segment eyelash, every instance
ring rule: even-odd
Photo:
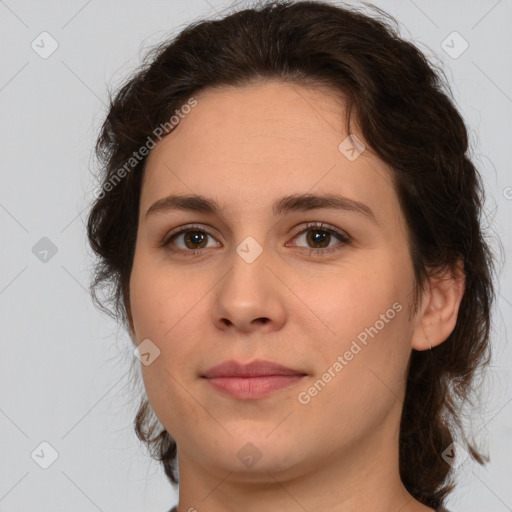
[[[335,236],[341,243],[329,248],[324,249],[320,248],[310,248],[309,255],[312,256],[323,256],[339,250],[341,246],[348,245],[351,241],[350,237],[344,233],[332,227],[320,222],[313,222],[307,224],[303,230],[296,234],[293,238],[294,239],[307,232],[313,230],[322,231]],[[170,249],[170,242],[178,236],[191,231],[198,231],[214,238],[212,234],[205,231],[201,225],[188,225],[178,231],[167,235],[161,243],[161,247],[165,247],[171,252],[184,254],[188,256],[195,257],[199,256],[204,253],[204,249],[191,249],[187,250],[181,249]]]

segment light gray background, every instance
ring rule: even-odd
[[[2,334],[0,366],[0,510],[6,512],[36,510],[40,512],[165,511],[178,500],[157,464],[151,461],[131,430],[138,397],[128,373],[132,353],[128,337],[92,306],[87,291],[92,260],[85,241],[85,220],[94,185],[91,175],[93,143],[105,114],[107,84],[114,88],[137,67],[145,50],[199,17],[214,16],[232,3],[213,0],[133,1],[0,1],[0,108],[1,168],[0,209],[1,242],[0,263],[0,307]],[[413,40],[443,63],[460,109],[471,129],[471,146],[487,188],[489,217],[507,252],[511,242],[510,220],[512,211],[511,131],[512,103],[512,0],[466,1],[384,0],[374,2],[395,16],[403,28],[403,36]],[[511,325],[512,295],[508,264],[504,267],[495,318],[493,368],[482,390],[490,403],[474,415],[474,430],[492,461],[485,469],[468,461],[459,468],[460,484],[448,504],[453,512],[502,512],[512,510],[512,432],[511,353],[506,334]],[[455,60],[440,45],[455,30],[469,43],[469,48]],[[30,47],[45,30],[58,42],[58,49],[45,60]],[[58,459],[47,469],[42,469],[30,456],[35,449],[41,461],[51,453],[39,444],[45,440],[58,451]],[[39,259],[32,249],[45,236],[58,248],[55,255],[39,253]],[[461,39],[450,45],[460,49]]]

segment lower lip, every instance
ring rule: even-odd
[[[278,390],[287,388],[295,384],[305,376],[301,375],[273,375],[271,376],[249,377],[226,377],[208,378],[208,382],[217,390],[222,393],[238,399],[255,399],[265,397]]]

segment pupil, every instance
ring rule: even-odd
[[[205,240],[205,238],[204,234],[198,231],[190,231],[186,237],[186,242],[190,249],[191,248],[197,248],[195,247],[190,247],[190,243],[193,246],[200,244]]]
[[[320,230],[314,230],[309,233],[312,233],[312,236],[310,236],[310,241],[313,245],[317,246],[320,245],[320,247],[324,247],[324,244],[321,244],[326,240],[329,235],[325,232]]]

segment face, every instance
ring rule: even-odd
[[[179,463],[207,467],[213,471],[232,471],[242,478],[267,472],[297,475],[358,453],[362,441],[381,447],[383,436],[395,442],[415,324],[409,318],[413,278],[406,225],[392,182],[391,170],[356,139],[346,140],[344,102],[331,91],[277,82],[266,82],[238,88],[211,89],[194,96],[198,103],[148,155],[141,195],[137,241],[130,283],[130,304],[134,338],[139,345],[144,339],[147,364],[142,365],[145,388],[151,405],[162,424],[178,443]],[[263,360],[294,370],[293,377],[254,367],[256,376],[212,377],[208,370],[228,360],[244,364]],[[201,197],[203,201],[178,200],[191,195]]]

